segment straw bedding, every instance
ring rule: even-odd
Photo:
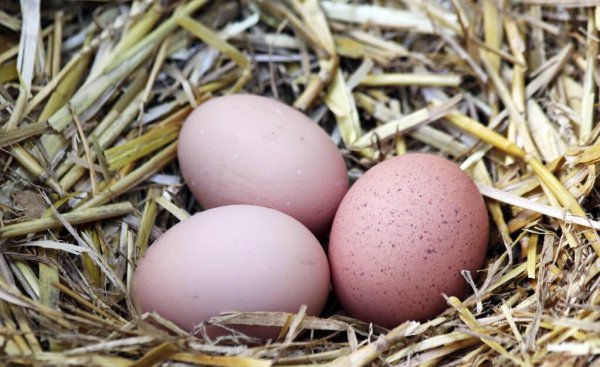
[[[299,365],[360,366],[593,365],[600,350],[600,322],[598,208],[600,201],[595,185],[600,154],[597,112],[600,0],[479,0],[327,1],[307,0],[265,1],[201,0],[92,2],[3,1],[0,7],[0,302],[0,363],[19,365],[119,366],[186,365],[242,366]],[[317,319],[303,314],[253,313],[222,315],[211,323],[239,323],[283,326],[279,339],[264,343],[239,334],[217,340],[191,336],[155,314],[137,315],[129,296],[132,273],[145,250],[164,230],[200,209],[184,186],[176,161],[177,134],[185,117],[193,107],[214,96],[240,92],[273,96],[307,113],[339,143],[353,179],[379,161],[409,151],[429,151],[456,161],[478,184],[486,199],[493,231],[484,270],[467,278],[473,289],[468,299],[448,298],[448,310],[426,323],[407,322],[389,331],[348,318],[332,300],[325,315]]]

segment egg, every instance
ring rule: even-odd
[[[178,157],[182,174],[191,192],[205,209],[232,204],[248,204],[269,207],[291,215],[317,234],[323,234],[329,227],[339,203],[348,188],[347,170],[342,155],[330,137],[314,122],[297,110],[273,99],[251,95],[230,95],[209,100],[195,109],[185,121],[180,134],[178,146]]]
[[[460,271],[469,270],[475,278],[484,261],[488,240],[488,218],[485,203],[475,184],[456,164],[443,158],[428,154],[412,153],[381,162],[366,172],[351,188],[341,203],[334,220],[328,249],[333,286],[340,303],[347,313],[356,318],[391,328],[407,320],[426,320],[434,317],[447,307],[443,294],[461,297],[467,293],[469,288]]]
[[[231,311],[261,311],[298,312],[302,305],[307,305],[307,315],[317,315],[322,311],[328,296],[330,285],[330,274],[325,252],[313,234],[299,222],[286,214],[264,207],[245,205],[232,205],[212,209],[196,214],[172,227],[150,246],[138,265],[133,277],[132,296],[135,305],[142,312],[155,312],[188,331],[192,331],[195,326],[221,313]],[[275,338],[280,330],[259,326],[237,328],[249,335],[261,338]],[[209,326],[209,335],[225,334],[225,329]]]

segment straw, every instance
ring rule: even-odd
[[[234,366],[458,366],[491,365],[524,366],[595,365],[599,349],[600,251],[597,180],[600,157],[600,127],[598,119],[600,0],[462,1],[344,1],[128,0],[117,2],[51,2],[25,0],[1,8],[0,14],[0,98],[0,347],[4,365],[116,366],[191,365]],[[313,316],[305,306],[294,312],[225,312],[199,325],[194,335],[156,313],[140,314],[132,300],[133,276],[141,259],[162,233],[202,209],[186,186],[177,159],[177,140],[183,123],[193,108],[218,95],[249,93],[274,97],[308,115],[337,145],[353,181],[380,161],[410,152],[428,152],[452,160],[473,179],[485,200],[490,220],[490,242],[482,271],[465,275],[466,295],[447,294],[447,308],[430,320],[408,320],[388,330],[348,316],[337,302],[329,300],[325,314]],[[240,325],[277,327],[278,337],[265,342],[239,333],[210,339],[203,332],[212,325],[230,329]]]

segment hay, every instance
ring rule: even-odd
[[[25,0],[0,4],[0,181],[0,362],[18,365],[149,366],[164,362],[179,365],[245,366],[296,365],[360,366],[589,365],[600,355],[600,274],[596,172],[600,156],[600,132],[596,112],[600,74],[597,69],[600,16],[600,1],[529,0],[521,2],[487,0],[342,2],[309,0],[267,1],[206,0],[97,2],[46,2]],[[241,91],[274,96],[308,113],[341,145],[353,179],[378,161],[408,151],[432,151],[454,160],[475,179],[486,198],[493,229],[488,259],[482,274],[464,274],[474,289],[467,299],[448,298],[448,310],[427,323],[407,322],[390,331],[346,317],[335,304],[325,318],[278,313],[224,314],[210,321],[215,324],[280,325],[280,338],[267,344],[238,334],[216,340],[191,336],[157,314],[137,315],[129,296],[132,273],[147,247],[166,229],[199,209],[183,184],[175,158],[177,133],[191,108],[214,96]]]

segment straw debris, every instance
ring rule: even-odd
[[[222,366],[461,366],[484,365],[548,366],[597,364],[600,351],[600,245],[596,181],[600,159],[600,127],[598,119],[600,0],[480,0],[364,1],[264,0],[131,0],[116,2],[50,2],[23,0],[0,4],[0,295],[0,364],[22,365],[101,366],[203,365]],[[410,151],[434,152],[453,160],[476,181],[487,202],[493,227],[487,262],[480,274],[464,274],[474,291],[466,299],[447,297],[448,309],[427,323],[408,321],[390,331],[350,318],[333,302],[324,317],[307,316],[303,307],[294,314],[260,312],[223,314],[198,327],[194,337],[156,314],[138,314],[130,300],[132,274],[147,249],[162,232],[200,209],[185,187],[176,161],[178,132],[192,108],[217,95],[242,92],[274,96],[310,115],[339,144],[353,179],[381,160]],[[280,337],[267,343],[236,333],[212,341],[204,336],[205,327],[212,324],[280,326]]]

